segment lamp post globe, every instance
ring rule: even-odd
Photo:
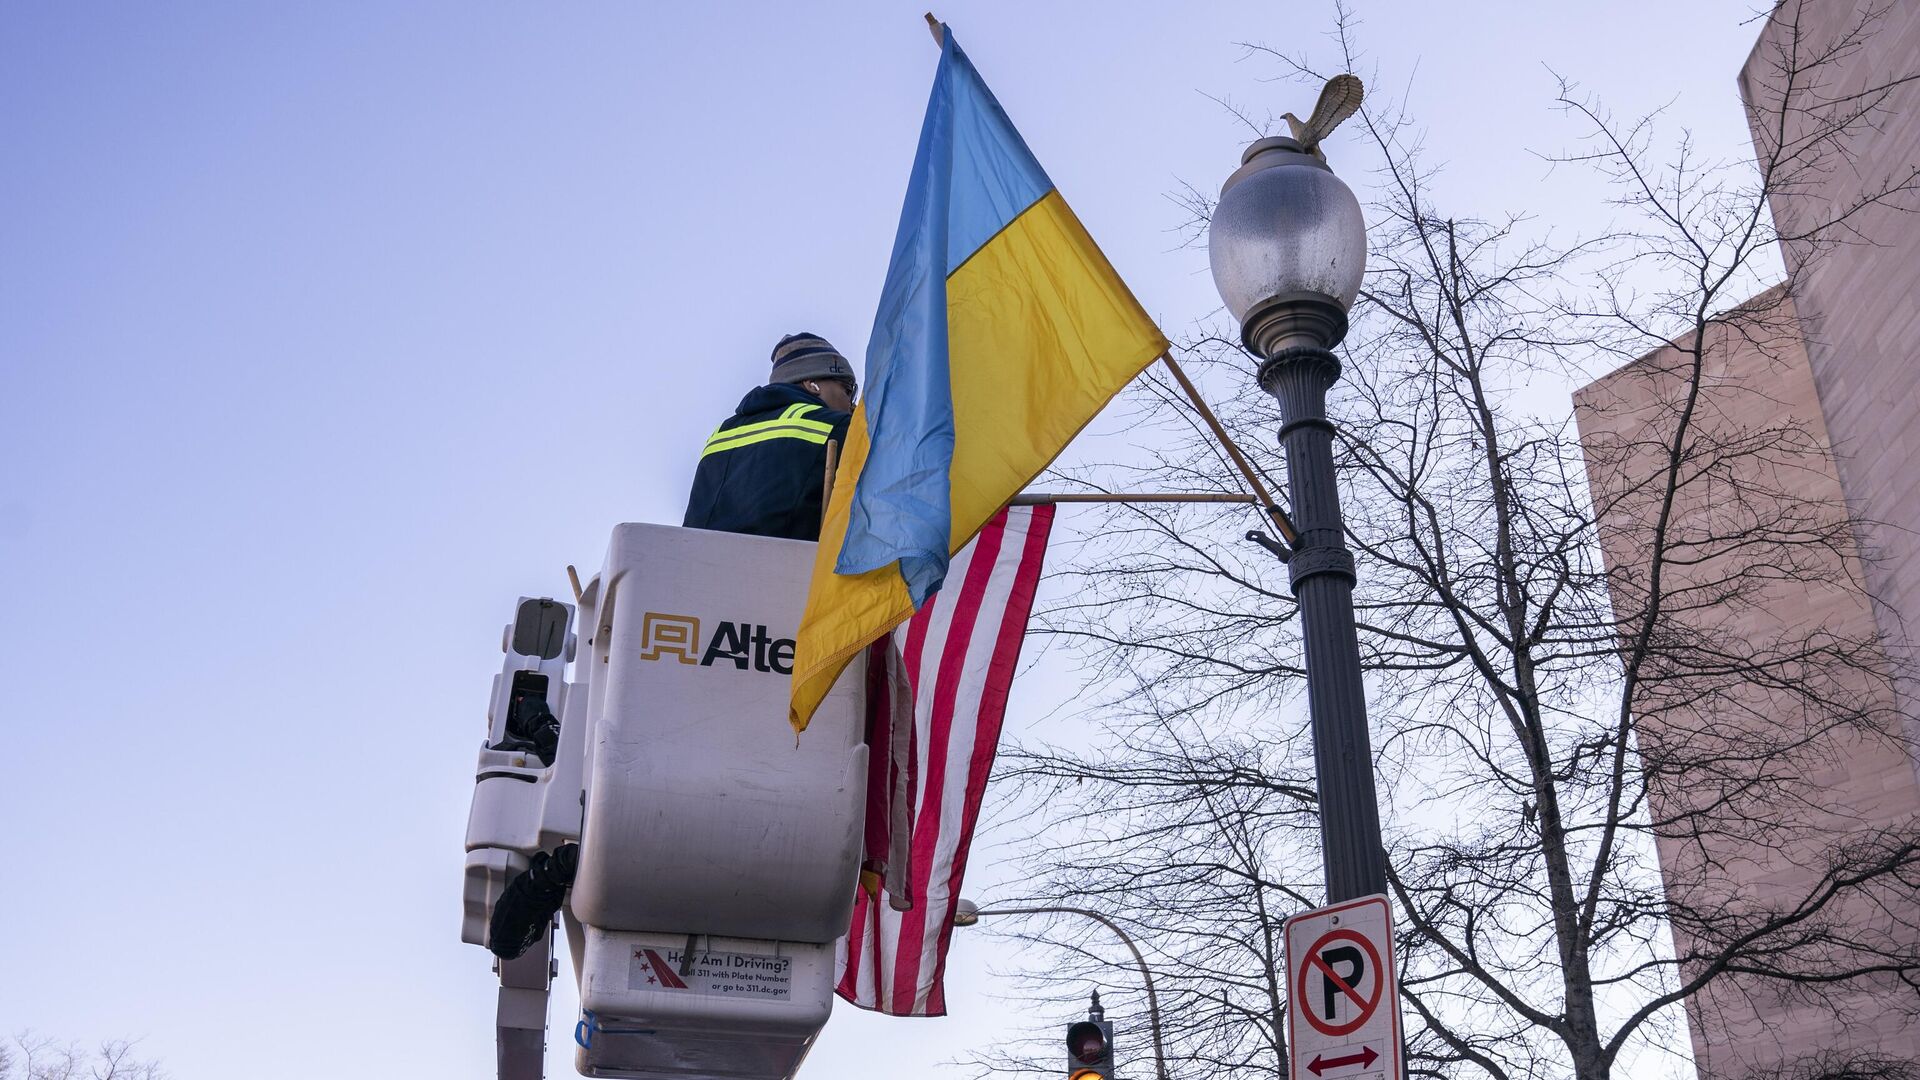
[[[1300,615],[1320,814],[1323,863],[1329,904],[1387,891],[1352,593],[1355,582],[1354,560],[1345,543],[1333,455],[1334,426],[1326,414],[1326,394],[1342,373],[1332,350],[1346,335],[1348,310],[1359,293],[1365,268],[1366,237],[1364,216],[1355,194],[1322,161],[1293,138],[1273,137],[1254,142],[1224,186],[1209,229],[1208,252],[1214,280],[1229,311],[1240,323],[1244,346],[1259,359],[1258,383],[1276,399],[1283,420],[1278,437],[1286,459],[1290,512],[1298,536],[1285,556]]]
[[[1366,227],[1359,201],[1349,187],[1320,159],[1308,153],[1291,137],[1268,137],[1255,142],[1244,152],[1242,165],[1226,181],[1210,224],[1208,252],[1214,282],[1230,313],[1241,323],[1244,344],[1264,358],[1295,343],[1332,347],[1345,335],[1346,315],[1361,287],[1366,257]]]

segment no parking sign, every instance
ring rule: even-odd
[[[1389,908],[1385,896],[1374,895],[1303,913],[1287,921],[1285,928],[1288,999],[1288,1042],[1292,1076],[1345,1080],[1397,1080],[1401,1075],[1401,1030]]]

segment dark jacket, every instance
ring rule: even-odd
[[[683,524],[687,527],[817,541],[821,524],[826,448],[829,438],[844,448],[851,414],[826,408],[820,399],[792,384],[777,384],[759,387],[746,395],[734,415],[722,423],[706,445],[694,479]]]

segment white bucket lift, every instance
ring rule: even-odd
[[[579,1072],[593,1077],[778,1079],[793,1075],[831,1011],[834,942],[847,931],[860,859],[866,762],[861,666],[842,679],[798,740],[786,722],[793,645],[815,552],[812,543],[629,523],[615,528],[604,571],[585,587],[578,614],[588,638],[576,651],[571,604],[523,598],[506,636],[507,663],[497,682],[469,825],[463,940],[484,945],[493,903],[534,853],[578,841],[580,865],[563,915],[584,1011],[574,1029]],[[530,1029],[545,1027],[546,949],[540,947],[501,966],[500,1047],[502,1080],[541,1076],[538,1055],[527,1061]],[[552,765],[525,749],[504,749],[515,691],[541,690],[562,724]]]

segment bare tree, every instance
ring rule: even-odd
[[[10,1046],[0,1044],[0,1080],[165,1080],[166,1075],[157,1062],[141,1060],[135,1055],[135,1043],[128,1040],[108,1040],[89,1047],[76,1042],[63,1042],[25,1030],[13,1036]]]
[[[1771,13],[1770,97],[1751,106],[1761,160],[1704,161],[1688,138],[1657,151],[1658,115],[1620,120],[1564,82],[1556,106],[1582,128],[1580,148],[1550,160],[1599,169],[1624,220],[1607,234],[1565,244],[1523,217],[1475,220],[1440,210],[1410,119],[1392,103],[1361,114],[1377,164],[1368,279],[1344,352],[1341,464],[1382,786],[1414,1073],[1435,1076],[1606,1078],[1681,1069],[1682,1020],[1728,1025],[1783,1009],[1832,1011],[1863,996],[1920,1024],[1920,822],[1866,816],[1833,791],[1831,763],[1864,752],[1906,755],[1893,680],[1905,663],[1872,630],[1858,553],[1818,417],[1789,407],[1766,376],[1802,365],[1793,286],[1842,244],[1861,243],[1870,212],[1907,206],[1917,187],[1912,170],[1871,178],[1860,195],[1789,236],[1775,235],[1768,200],[1846,168],[1907,76],[1876,72],[1863,89],[1830,91],[1886,11],[1862,7],[1837,35],[1806,32],[1797,0]],[[1067,601],[1041,613],[1046,632],[1081,649],[1109,737],[1093,755],[1034,745],[1007,753],[1004,774],[1069,814],[1033,849],[1034,894],[1103,904],[1151,945],[1179,1075],[1284,1075],[1278,923],[1317,897],[1313,788],[1297,699],[1301,670],[1284,568],[1236,538],[1251,522],[1134,505],[1056,562]],[[1089,485],[1229,486],[1230,472],[1161,386],[1146,383],[1131,398],[1146,423],[1172,428],[1157,459],[1088,472]],[[1715,1063],[1713,1076],[1920,1077],[1920,1066],[1867,1050],[1813,1059]],[[1272,403],[1236,391],[1222,418],[1271,474]],[[1245,383],[1238,346],[1215,335],[1189,343],[1188,364]],[[1581,394],[1578,433],[1563,392],[1624,361],[1628,367]],[[1759,293],[1780,243],[1797,253],[1779,286]],[[1114,959],[1091,937],[1070,941],[1085,970]],[[1294,72],[1320,77],[1303,59],[1266,52]],[[1351,68],[1351,22],[1343,11],[1338,41]]]

